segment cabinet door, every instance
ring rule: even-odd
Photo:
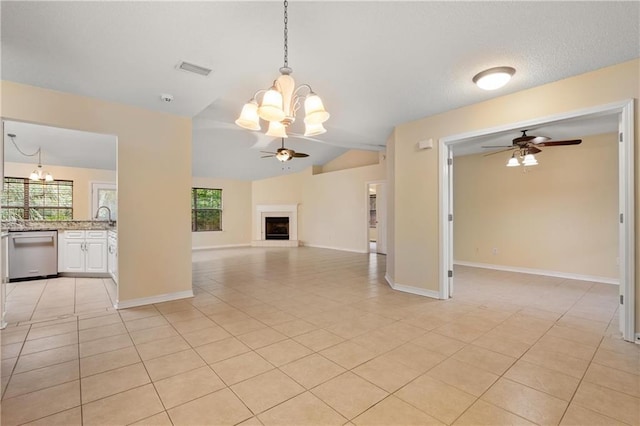
[[[85,263],[85,272],[107,273],[107,238],[87,238],[85,241],[85,254],[86,258]]]
[[[84,240],[80,239],[69,239],[65,238],[62,244],[62,248],[64,252],[64,259],[61,272],[85,272],[85,261]]]

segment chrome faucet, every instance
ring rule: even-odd
[[[109,207],[105,206],[101,206],[97,209],[96,213],[95,218],[98,219],[99,213],[102,208],[107,209],[108,213],[108,225],[110,226],[114,226],[116,222],[111,219],[111,211]]]

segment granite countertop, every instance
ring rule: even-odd
[[[104,220],[71,220],[69,221],[20,221],[2,222],[1,227],[2,231],[23,231],[46,230],[56,230],[60,231],[69,230],[117,230],[116,225],[110,226],[108,221]]]

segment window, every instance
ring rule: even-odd
[[[117,189],[115,183],[91,182],[92,204],[92,213],[91,217],[95,218],[97,210],[100,206],[104,206],[108,207],[111,213],[111,217],[109,219],[109,212],[105,209],[101,209],[98,213],[98,219],[109,220],[117,220]]]
[[[222,195],[222,189],[192,188],[192,199],[191,203],[192,213],[192,232],[203,231],[221,231]]]
[[[1,219],[9,221],[21,219],[30,220],[71,220],[73,216],[73,181],[57,180],[51,182],[41,181],[32,181],[27,178],[19,178],[5,177],[4,182],[4,191],[1,198],[2,212]]]

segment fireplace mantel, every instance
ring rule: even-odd
[[[298,215],[298,204],[272,204],[268,205],[256,205],[256,211],[254,215],[254,235],[255,239],[252,242],[252,246],[272,247],[295,247],[299,246],[298,235],[298,227],[297,223]],[[265,231],[265,217],[289,217],[289,240],[266,240]]]

